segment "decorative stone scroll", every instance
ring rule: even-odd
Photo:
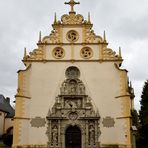
[[[63,82],[60,90],[60,94],[57,96],[54,104],[51,110],[49,110],[47,117],[48,123],[47,127],[47,131],[46,133],[48,137],[48,148],[56,148],[65,147],[65,132],[68,127],[73,126],[77,126],[81,131],[81,135],[83,140],[82,144],[82,148],[86,147],[89,148],[99,148],[99,141],[98,141],[100,134],[99,121],[100,117],[98,111],[95,111],[92,104],[91,99],[88,95],[87,96],[85,90],[85,86],[83,83],[79,78],[80,76],[80,72],[78,68],[73,66],[72,66],[68,68],[67,69],[65,73],[67,79]]]
[[[122,60],[122,59],[118,54],[117,56],[116,52],[109,48],[103,48],[103,54],[102,52],[103,58],[103,60]]]
[[[72,13],[68,14],[70,15],[66,14],[61,17],[61,20],[62,24],[82,24],[84,20],[83,16],[79,14]]]
[[[60,43],[60,30],[59,29],[56,29],[52,30],[49,36],[50,41],[47,42],[56,43]]]
[[[28,53],[30,54],[23,58],[25,59],[23,59],[24,61],[31,60],[40,60],[38,61],[43,60],[44,52],[43,53],[43,49],[44,48],[40,47],[36,49],[35,48],[32,52]]]

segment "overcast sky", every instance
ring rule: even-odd
[[[102,35],[104,30],[106,31],[107,39],[109,43],[109,47],[118,52],[119,45],[122,49],[122,54],[124,61],[122,66],[129,71],[128,75],[133,84],[135,91],[135,108],[137,109],[141,108],[139,102],[143,85],[148,77],[148,0],[78,0],[81,4],[76,6],[75,9],[77,13],[83,14],[86,19],[89,11],[91,14],[91,20],[94,25],[94,30],[97,35]],[[0,93],[6,97],[10,97],[13,101],[16,93],[17,83],[17,71],[23,67],[22,61],[24,48],[25,46],[29,52],[34,49],[38,40],[39,31],[42,31],[43,36],[49,35],[53,21],[54,13],[57,12],[57,17],[59,20],[62,14],[68,13],[70,7],[64,4],[65,0],[0,0]]]

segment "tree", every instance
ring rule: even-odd
[[[136,128],[140,127],[139,126],[139,120],[137,110],[133,109],[131,113],[132,117],[132,125],[137,127]]]
[[[138,148],[148,148],[148,80],[147,80],[144,85],[141,97],[141,102],[140,100],[141,105],[141,108],[139,112],[139,118],[140,120],[139,133]]]

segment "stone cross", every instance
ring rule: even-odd
[[[80,2],[75,2],[74,0],[70,0],[70,2],[65,2],[65,4],[67,4],[71,6],[71,12],[74,12],[74,7],[76,4],[80,4]]]

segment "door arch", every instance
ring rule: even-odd
[[[70,126],[66,129],[65,134],[65,148],[81,148],[81,131],[79,127],[77,126]]]

